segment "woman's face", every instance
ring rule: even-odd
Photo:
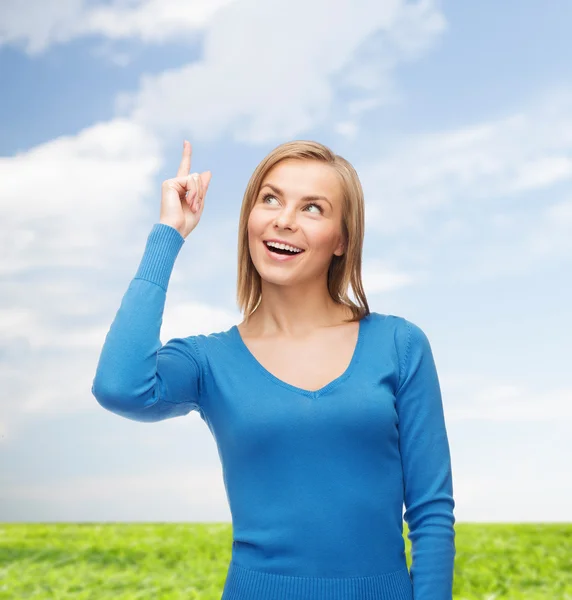
[[[277,164],[266,174],[252,208],[248,222],[249,249],[255,267],[264,280],[277,283],[286,281],[315,278],[327,273],[333,254],[342,255],[344,250],[342,227],[342,191],[337,172],[327,164],[312,160],[287,159]],[[277,238],[304,250],[294,258],[282,261],[273,259],[262,241]],[[321,198],[307,199],[306,196],[321,196]]]

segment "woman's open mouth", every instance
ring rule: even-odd
[[[286,261],[294,259],[299,255],[303,254],[304,250],[298,252],[294,252],[284,249],[268,246],[266,242],[263,242],[266,252],[270,258],[279,261]]]

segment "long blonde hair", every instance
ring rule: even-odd
[[[251,259],[248,240],[248,219],[265,176],[277,163],[286,159],[315,160],[328,164],[336,170],[340,177],[343,196],[342,215],[343,236],[346,241],[345,251],[340,257],[334,254],[328,270],[327,283],[330,296],[335,302],[350,307],[353,317],[346,322],[358,321],[370,313],[362,282],[361,273],[365,215],[363,190],[356,171],[348,161],[320,143],[306,140],[294,140],[280,145],[270,152],[256,167],[247,185],[243,198],[239,222],[237,288],[237,303],[246,322],[257,307],[261,299],[261,278]],[[350,283],[357,301],[357,305],[350,299],[347,292]]]

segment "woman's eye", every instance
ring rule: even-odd
[[[322,207],[318,204],[314,203],[309,203],[311,204],[306,205],[305,209],[310,206],[314,206],[318,209],[319,213],[322,213],[323,211]],[[262,201],[264,204],[269,198],[273,198],[276,199],[276,197],[270,194],[267,194],[263,196]]]

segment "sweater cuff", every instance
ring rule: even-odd
[[[145,250],[135,277],[135,279],[145,279],[158,285],[166,291],[175,261],[182,246],[185,240],[181,234],[174,228],[168,225],[161,223],[155,223],[147,239]]]

